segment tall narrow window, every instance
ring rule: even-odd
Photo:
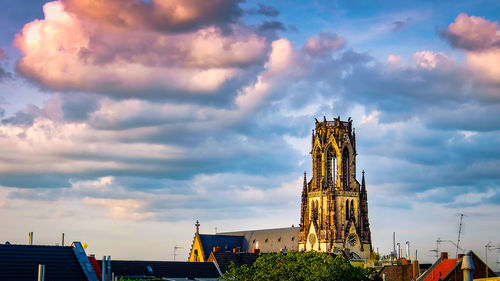
[[[313,176],[315,177],[316,181],[316,188],[319,188],[321,184],[322,172],[322,158],[321,151],[318,147],[315,152],[315,168],[314,166],[315,173]]]
[[[346,221],[349,217],[349,202],[350,201],[346,200],[345,205],[345,215]]]
[[[350,210],[350,216],[353,217],[354,217],[354,209],[353,200],[351,200],[350,205],[351,203]]]
[[[327,162],[326,169],[327,179],[329,186],[335,186],[336,184],[335,176],[336,172],[336,162],[335,153],[334,149],[330,146],[327,151]]]
[[[344,149],[343,153],[342,154],[342,177],[343,189],[346,190],[349,188],[349,154],[348,149]]]

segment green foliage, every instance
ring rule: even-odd
[[[374,269],[365,269],[353,266],[341,255],[334,257],[325,253],[315,252],[303,252],[291,251],[286,254],[276,253],[269,253],[261,254],[254,264],[249,266],[247,265],[237,266],[231,265],[227,273],[223,274],[220,280],[233,281],[259,281],[263,280],[274,281],[281,281],[285,280],[296,281],[360,281],[379,280],[372,278]]]

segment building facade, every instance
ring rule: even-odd
[[[368,206],[364,172],[361,184],[356,180],[356,138],[355,131],[352,126],[352,120],[341,121],[339,116],[332,121],[327,121],[325,117],[323,122],[316,121],[316,125],[312,135],[312,178],[308,181],[305,173],[303,184],[299,238],[299,250],[304,251],[312,250],[332,253],[342,250],[348,250],[352,258],[369,259],[372,251],[370,227],[368,217]]]

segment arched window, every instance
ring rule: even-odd
[[[353,200],[351,200],[350,205],[351,203],[350,210],[350,216],[353,217],[354,217],[354,209]]]
[[[345,205],[345,214],[346,220],[349,219],[349,200],[346,200]]]
[[[315,151],[314,160],[314,176],[316,180],[316,188],[320,188],[321,184],[322,172],[322,156],[321,149],[317,148]]]
[[[326,174],[328,183],[334,186],[336,185],[336,181],[337,163],[336,158],[335,151],[331,145],[327,150],[327,151]]]
[[[349,188],[349,172],[350,174],[349,167],[349,153],[348,149],[344,149],[342,155],[342,165],[341,163],[342,169],[342,177],[343,189],[346,190]]]
[[[196,248],[194,251],[194,260],[195,262],[199,262],[198,251]]]

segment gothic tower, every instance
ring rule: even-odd
[[[368,206],[364,172],[363,172],[361,185],[356,179],[356,138],[351,119],[342,122],[339,117],[331,121],[327,121],[325,117],[323,122],[316,121],[316,126],[312,134],[312,178],[308,183],[305,173],[303,186],[301,210],[301,219],[299,235],[299,250],[312,250],[326,252],[337,252],[347,248],[352,258],[369,259],[372,251],[371,238],[368,216]]]

